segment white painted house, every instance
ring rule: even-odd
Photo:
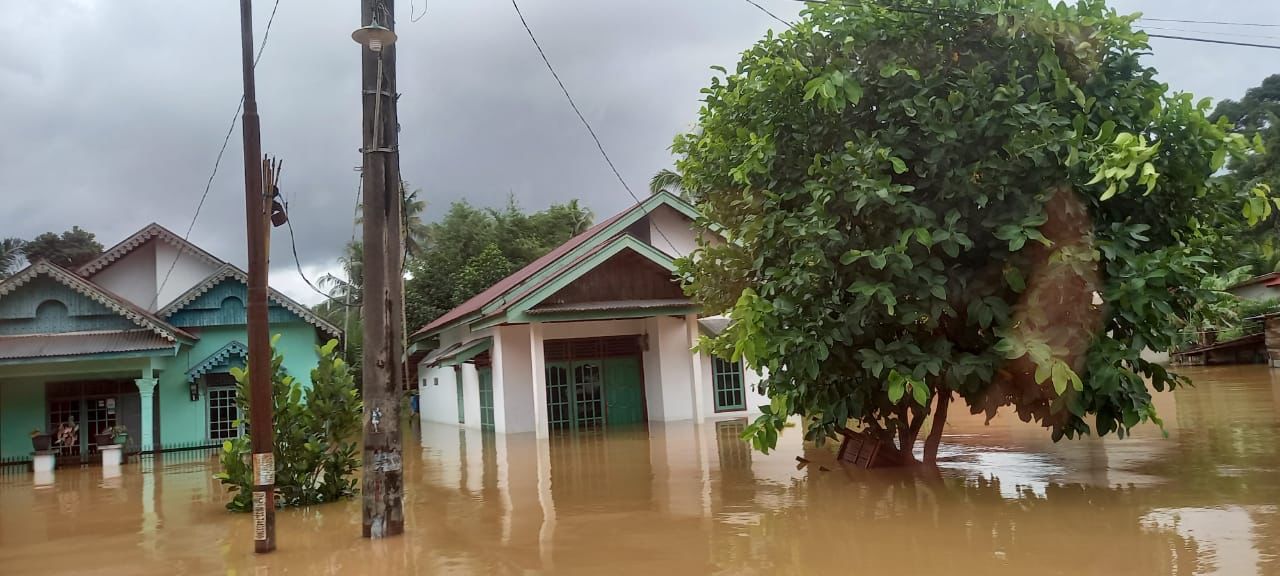
[[[671,194],[660,193],[594,226],[422,328],[411,337],[410,364],[418,380],[422,420],[509,433],[535,432],[541,438],[556,430],[642,425],[648,421],[697,420],[754,412],[768,401],[755,390],[760,377],[739,364],[691,351],[700,334],[723,328],[724,319],[699,317],[699,308],[684,295],[674,275],[674,260],[695,250],[694,207]]]

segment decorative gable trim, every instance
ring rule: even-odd
[[[428,338],[457,325],[486,319],[511,305],[512,298],[527,292],[531,286],[538,286],[590,253],[599,249],[601,245],[623,234],[631,226],[661,206],[667,206],[691,220],[697,220],[699,215],[696,209],[686,201],[666,191],[662,191],[649,197],[590,229],[581,236],[572,239],[532,263],[419,329],[407,337],[412,341]]]
[[[112,311],[172,342],[195,340],[195,337],[162,321],[119,297],[69,271],[44,260],[40,260],[0,284],[0,297],[9,294],[42,274],[86,297],[106,307]]]
[[[186,372],[186,381],[191,383],[216,368],[225,365],[230,358],[235,357],[243,359],[247,358],[248,350],[245,344],[234,340],[229,342],[221,348],[210,355]]]
[[[106,251],[97,258],[83,265],[77,270],[78,274],[84,277],[89,277],[104,269],[154,239],[158,239],[176,248],[180,253],[192,256],[213,266],[223,266],[225,262],[215,257],[187,240],[156,223],[152,223]]]
[[[225,263],[217,271],[162,308],[157,314],[164,318],[169,318],[225,280],[233,278],[247,286],[248,282],[248,274],[230,264]],[[343,334],[340,329],[316,315],[303,305],[291,299],[274,289],[269,289],[269,300],[291,312],[308,323],[335,337],[339,337]]]

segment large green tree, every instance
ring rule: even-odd
[[[424,251],[418,256],[410,259],[405,294],[408,319],[407,330],[411,332],[451,309],[507,275],[589,228],[593,215],[575,200],[532,213],[525,212],[512,199],[501,209],[476,208],[465,202],[455,202],[441,220],[428,225]]]
[[[1259,86],[1249,89],[1239,101],[1227,100],[1219,102],[1210,118],[1214,120],[1224,118],[1231,123],[1233,129],[1261,146],[1258,151],[1235,157],[1228,164],[1228,172],[1221,177],[1224,185],[1250,190],[1265,187],[1273,191],[1280,185],[1280,74],[1267,77]],[[1280,212],[1273,212],[1267,203],[1258,196],[1248,195],[1240,199],[1246,206],[1250,204],[1250,216],[1262,225],[1227,226],[1221,232],[1225,254],[1234,256],[1233,263],[1250,267],[1252,273],[1261,274],[1280,270],[1280,248],[1277,244],[1277,238],[1280,234]]]
[[[1248,141],[1206,118],[1209,104],[1169,90],[1140,59],[1149,49],[1146,36],[1099,0],[1052,4],[1045,0],[954,0],[917,5],[832,2],[808,5],[796,27],[762,40],[745,52],[735,70],[711,79],[696,131],[676,138],[677,168],[703,217],[700,225],[721,231],[728,241],[703,245],[695,257],[682,262],[688,289],[710,310],[730,313],[730,327],[705,347],[767,370],[761,387],[772,401],[748,430],[757,448],[770,449],[788,417],[801,416],[809,439],[822,440],[851,424],[879,437],[908,462],[930,419],[923,459],[935,462],[948,407],[956,396],[972,411],[993,416],[1004,408],[1050,429],[1054,438],[1125,432],[1142,421],[1160,422],[1151,397],[1184,381],[1140,356],[1143,349],[1168,349],[1180,324],[1223,295],[1205,280],[1216,272],[1214,227],[1240,219],[1239,200],[1255,191],[1217,185],[1210,179],[1231,154],[1244,154]]]
[[[42,259],[66,268],[77,267],[94,259],[103,252],[103,247],[96,239],[94,234],[83,229],[76,225],[70,230],[60,233],[46,232],[25,243],[22,248],[23,255],[31,263]]]

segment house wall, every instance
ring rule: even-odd
[[[207,390],[202,383],[198,400],[191,401],[185,372],[233,340],[247,344],[247,332],[244,326],[224,326],[200,329],[200,340],[169,360],[158,376],[157,392],[161,414],[160,439],[165,447],[208,442],[208,417]],[[271,335],[280,334],[276,350],[284,356],[284,368],[305,390],[311,387],[310,372],[319,363],[315,347],[319,343],[315,328],[308,324],[300,322],[270,325]]]
[[[531,432],[535,430],[535,418],[533,400],[533,368],[530,344],[530,332],[528,324],[496,327],[494,349],[498,352],[493,355],[493,377],[495,420],[495,430],[500,433],[510,433]]]
[[[91,281],[107,290],[132,302],[150,311],[155,311],[158,306],[153,300],[157,288],[155,257],[155,241],[139,247],[91,277]]]
[[[151,244],[155,246],[155,285],[161,289],[156,300],[158,304],[153,310],[166,305],[215,272],[217,268],[201,259],[182,252],[170,244],[160,241],[152,241]],[[164,279],[168,276],[167,283]]]
[[[425,422],[457,425],[457,379],[460,374],[463,383],[464,423],[466,428],[480,429],[479,383],[478,370],[474,364],[464,363],[457,372],[453,366],[427,368],[423,365],[420,369],[420,418]]]
[[[25,457],[33,451],[29,434],[32,429],[46,430],[45,388],[42,380],[23,379],[11,381],[0,381],[0,459]]]
[[[648,214],[651,229],[650,244],[655,247],[673,257],[688,256],[696,249],[696,239],[692,228],[692,224],[686,216],[667,206],[663,205],[658,207]]]
[[[642,319],[542,324],[543,340],[640,334],[648,337],[648,348],[642,355],[647,414],[650,421],[673,421],[694,419],[696,409],[691,384],[691,355],[685,318],[661,316]],[[529,432],[535,430],[529,325],[513,325],[494,328],[493,366],[495,401],[495,428],[504,433]],[[428,368],[420,364],[421,420],[428,422],[457,425],[457,402],[454,369],[450,367]],[[715,413],[711,357],[703,354],[699,368],[702,373],[702,416],[712,418],[757,414],[761,405],[768,403],[768,399],[756,391],[761,376],[749,367],[743,377],[747,407],[744,411]],[[474,365],[463,364],[465,427],[479,428],[478,374]]]
[[[692,419],[695,415],[691,382],[692,375],[691,368],[692,357],[685,318],[660,316],[645,319],[649,348],[645,355],[645,379],[646,393],[652,395],[652,391],[657,391],[657,402],[651,402],[649,419],[664,421]]]
[[[1241,299],[1258,301],[1276,298],[1280,298],[1280,288],[1266,286],[1263,281],[1258,283],[1249,285],[1229,290],[1232,294]]]

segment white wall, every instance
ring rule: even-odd
[[[425,363],[419,366],[420,381],[419,386],[420,417],[422,421],[457,425],[457,396],[456,375],[460,372],[463,383],[464,417],[466,428],[480,429],[479,384],[477,368],[472,364],[463,364],[460,371],[455,371],[454,367],[444,367],[426,368]]]
[[[515,325],[496,327],[495,348],[499,352],[494,355],[495,428],[499,432],[511,433],[530,432],[535,430],[534,421],[532,363],[529,325]]]
[[[157,308],[163,307],[218,270],[216,267],[194,256],[180,252],[176,247],[159,240],[152,240],[151,244],[155,246],[155,281],[160,290]],[[172,273],[168,272],[172,266]],[[164,281],[167,274],[168,280]]]
[[[1247,300],[1265,300],[1275,298],[1280,298],[1280,288],[1265,286],[1265,282],[1258,283],[1245,286],[1231,290],[1230,292],[1239,298]]]
[[[154,241],[138,248],[90,278],[93,282],[149,311],[155,311],[160,305],[153,301],[156,292],[155,261]]]
[[[674,257],[689,256],[696,248],[696,239],[692,228],[693,223],[684,215],[663,204],[648,214],[650,225],[650,244],[656,248]],[[676,252],[673,254],[673,245]]]
[[[653,373],[646,371],[646,390],[650,389],[652,383],[661,387],[661,421],[692,419],[695,415],[693,399],[691,365],[692,360],[691,345],[687,333],[686,320],[682,317],[673,317],[661,316],[652,319],[653,323],[649,335],[649,354],[657,354],[657,371]],[[654,377],[658,378],[656,382],[650,380]]]
[[[647,414],[650,421],[673,421],[693,419],[695,412],[690,369],[693,358],[685,318],[661,316],[642,319],[571,323],[542,324],[543,340],[612,336],[636,334],[648,336],[648,348],[642,355]],[[535,422],[530,331],[528,324],[494,327],[493,374],[495,401],[495,427],[500,433],[534,432]],[[430,368],[420,365],[421,417],[424,422],[457,424],[457,403],[454,371],[452,367]],[[758,413],[760,406],[769,401],[755,390],[761,377],[749,368],[744,371],[747,410],[739,412],[715,413],[711,357],[703,354],[701,363],[703,416],[712,418]],[[474,365],[463,364],[465,427],[479,428],[478,374]],[[433,378],[439,378],[439,386],[435,385]]]

